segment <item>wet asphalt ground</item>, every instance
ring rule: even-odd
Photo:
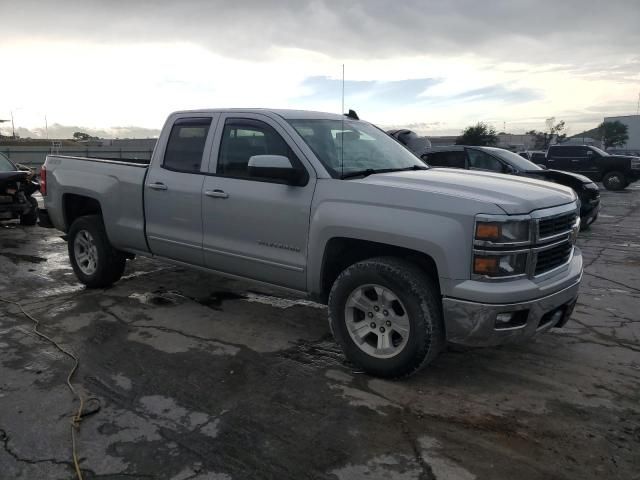
[[[125,278],[108,290],[86,290],[77,283],[67,259],[66,244],[57,231],[6,223],[0,227],[0,297],[17,300],[42,322],[41,330],[77,354],[81,363],[74,383],[86,398],[96,398],[101,409],[84,420],[76,438],[84,479],[316,479],[640,479],[640,188],[638,184],[621,193],[603,191],[601,216],[591,230],[580,234],[579,244],[585,254],[586,266],[580,299],[571,322],[524,345],[463,351],[451,348],[420,374],[404,381],[384,381],[363,375],[347,365],[328,331],[325,308],[260,287],[140,258],[129,262]],[[68,479],[74,476],[71,458],[70,417],[77,406],[64,381],[73,362],[31,332],[32,324],[12,305],[0,304],[0,479]]]

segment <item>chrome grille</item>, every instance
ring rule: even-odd
[[[556,216],[548,218],[539,219],[539,238],[542,239],[571,231],[572,228],[575,223],[577,215],[574,211],[566,214]]]
[[[534,275],[538,275],[544,273],[560,266],[568,262],[572,254],[573,246],[569,240],[560,244],[539,252],[538,251],[534,271]]]

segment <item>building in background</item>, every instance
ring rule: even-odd
[[[627,143],[623,146],[617,147],[613,150],[621,152],[627,151],[632,152],[640,152],[640,115],[629,115],[625,116],[604,117],[604,122],[611,122],[618,121],[628,126],[628,135],[629,137]]]

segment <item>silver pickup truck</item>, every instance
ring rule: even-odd
[[[540,332],[563,325],[572,313],[582,275],[582,255],[574,245],[579,227],[576,198],[572,190],[555,184],[498,174],[444,169],[430,169],[401,145],[372,124],[351,116],[290,110],[241,109],[184,111],[169,116],[149,163],[49,155],[41,172],[45,208],[41,218],[67,234],[69,258],[79,280],[90,288],[106,288],[121,277],[127,259],[142,255],[275,285],[328,304],[330,328],[350,361],[373,375],[395,377],[411,374],[434,358],[448,342],[469,346],[486,346],[527,339]]]

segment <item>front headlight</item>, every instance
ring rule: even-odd
[[[495,243],[507,243],[527,242],[530,238],[530,221],[510,221],[504,222],[476,221],[475,228],[475,239],[479,241]]]
[[[526,274],[527,261],[528,255],[526,251],[522,253],[511,253],[497,254],[478,253],[474,254],[473,265],[473,274],[496,278]]]

